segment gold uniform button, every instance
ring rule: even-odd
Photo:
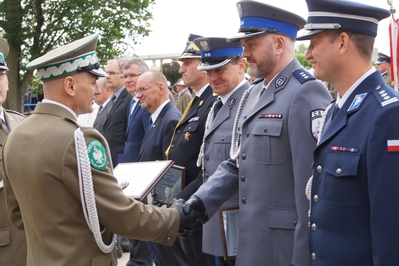
[[[312,229],[312,231],[316,231],[316,225],[314,222],[311,227]]]
[[[316,259],[316,255],[317,254],[313,253],[311,255],[312,260],[315,260]]]
[[[337,168],[336,170],[336,174],[338,174],[338,176],[341,172],[342,171],[341,168]]]
[[[313,202],[318,202],[318,195],[314,195],[313,200],[315,201]]]
[[[322,168],[321,165],[318,165],[317,168],[317,172],[320,173],[322,172]]]

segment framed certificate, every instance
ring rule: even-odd
[[[218,211],[220,224],[221,228],[222,238],[224,254],[224,259],[227,260],[236,258],[238,248],[239,226],[239,207],[228,207],[226,208],[222,208]]]
[[[162,179],[165,175],[169,176],[168,172],[173,166],[174,161],[170,160],[163,161],[134,162],[124,163],[120,163],[114,168],[113,173],[117,179],[119,184],[123,189],[124,193],[128,196],[136,199],[145,202],[148,195],[156,186]]]
[[[163,177],[159,181],[155,187],[153,197],[153,201],[161,205],[165,205],[169,206],[171,205],[170,201],[184,188],[185,184],[185,168],[177,165],[173,165]]]

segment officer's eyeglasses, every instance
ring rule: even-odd
[[[123,75],[124,80],[125,79],[129,78],[133,79],[133,78],[141,75],[143,73],[137,73],[139,74],[132,73],[134,74],[129,74]]]
[[[137,95],[140,94],[138,93],[143,94],[143,92],[151,88],[152,87],[159,85],[159,83],[158,83],[148,86],[140,88],[135,91],[135,94]]]

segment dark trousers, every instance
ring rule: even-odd
[[[130,256],[130,260],[127,262],[126,266],[152,266],[153,264],[151,253],[145,241],[142,241],[133,239],[129,239],[131,242]]]
[[[189,265],[187,259],[181,239],[178,237],[175,241],[172,246],[167,246],[160,244],[152,242],[146,242],[152,246],[152,250],[154,254],[156,263],[156,266],[185,266]]]
[[[184,246],[186,253],[187,258],[190,266],[211,266],[215,265],[215,256],[210,255],[202,252],[202,231],[193,231],[195,232],[191,235],[187,236],[187,238],[183,240]]]

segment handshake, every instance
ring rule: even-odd
[[[185,238],[193,233],[194,227],[198,220],[204,223],[208,220],[208,217],[205,208],[201,199],[194,195],[186,201],[183,199],[172,199],[172,204],[170,208],[174,208],[179,212],[180,216],[180,222],[179,233],[180,237]]]

